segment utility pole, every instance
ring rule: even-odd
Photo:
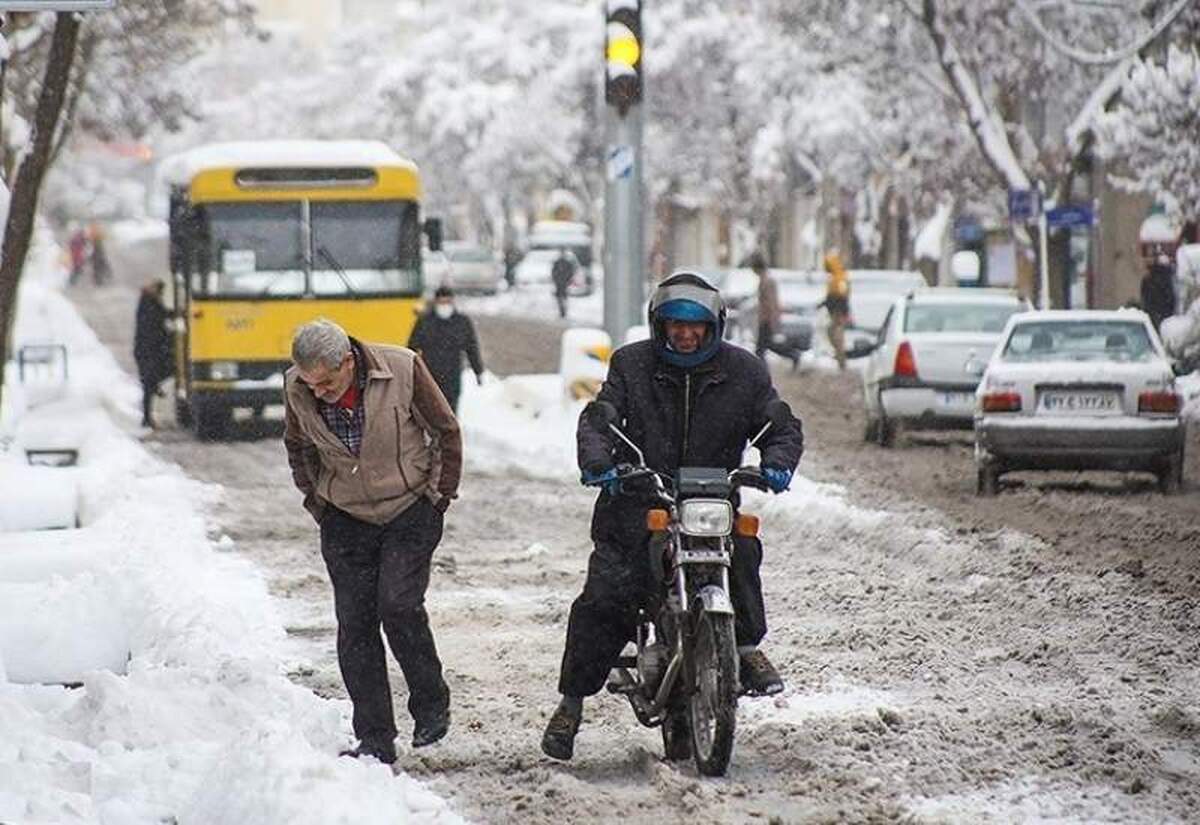
[[[605,169],[604,327],[616,347],[621,345],[629,328],[640,322],[645,289],[642,184],[643,97],[641,0],[606,0],[605,78],[605,132],[606,136]]]

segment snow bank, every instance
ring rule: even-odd
[[[109,823],[256,823],[455,822],[462,821],[420,783],[380,765],[336,758],[349,739],[347,703],[325,700],[288,680],[282,651],[285,634],[260,572],[249,561],[213,548],[196,508],[216,493],[152,457],[119,428],[137,414],[138,390],[51,286],[62,273],[49,271],[23,289],[18,310],[18,344],[29,329],[70,345],[71,377],[50,394],[21,389],[19,403],[6,404],[0,432],[7,434],[7,462],[50,429],[68,433],[81,450],[77,469],[44,469],[78,480],[81,530],[0,533],[0,807],[0,822]],[[44,682],[82,682],[77,691]]]

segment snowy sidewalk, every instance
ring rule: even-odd
[[[4,415],[0,422],[0,469],[7,499],[24,492],[26,507],[35,509],[44,498],[29,484],[33,473],[61,475],[61,484],[74,492],[80,529],[0,532],[0,823],[213,823],[458,822],[462,820],[423,785],[380,764],[338,758],[335,753],[350,742],[347,703],[325,700],[287,680],[281,622],[258,569],[210,542],[199,508],[215,492],[149,455],[128,433],[136,419],[138,389],[63,298],[55,248],[38,248],[18,306],[16,343],[50,340],[68,345],[70,381],[22,387],[14,370],[8,375]],[[73,443],[79,451],[78,467],[49,469],[26,466],[24,448],[45,440],[47,432]],[[80,683],[78,690],[41,682]]]

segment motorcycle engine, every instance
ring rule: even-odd
[[[639,650],[637,657],[637,663],[638,671],[644,686],[651,692],[656,691],[664,675],[668,660],[668,648],[663,642],[653,642]]]

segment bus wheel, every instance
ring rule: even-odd
[[[197,438],[201,440],[215,440],[225,437],[230,420],[230,408],[218,402],[208,402],[206,403],[198,403],[193,411],[193,424]]]

